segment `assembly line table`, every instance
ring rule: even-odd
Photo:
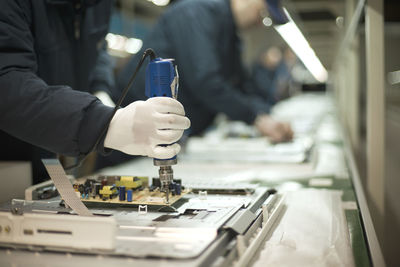
[[[314,144],[307,157],[307,161],[286,163],[239,161],[229,161],[229,155],[220,159],[207,160],[191,159],[189,151],[180,155],[178,165],[173,166],[175,177],[182,179],[183,183],[200,182],[209,183],[213,181],[232,183],[257,183],[264,186],[276,188],[280,192],[298,190],[306,188],[337,190],[343,192],[342,201],[349,234],[350,243],[355,267],[376,266],[383,265],[382,254],[376,240],[375,230],[371,228],[369,212],[367,208],[352,154],[335,113],[335,108],[329,96],[323,95],[304,95],[286,101],[276,108],[275,117],[286,119],[292,122],[306,120],[300,128],[307,124],[303,134],[307,134],[313,138]],[[35,266],[53,266],[55,262],[57,266],[86,266],[90,265],[103,266],[108,266],[117,264],[121,266],[129,266],[131,261],[125,258],[95,256],[64,253],[37,252],[6,250],[1,249],[0,254],[0,266],[21,266],[21,260],[12,260],[21,257]],[[103,169],[99,173],[107,175],[136,175],[153,177],[157,176],[157,168],[153,166],[152,159],[140,158],[117,166]],[[314,120],[309,124],[310,117],[314,116]],[[313,102],[315,106],[305,108]],[[161,266],[165,261],[160,261]]]
[[[374,230],[369,223],[364,223],[364,219],[370,219],[370,217],[360,185],[358,176],[353,157],[337,116],[335,108],[329,96],[320,95],[303,95],[287,101],[277,108],[276,117],[288,120],[295,123],[303,120],[307,120],[301,127],[307,124],[305,132],[314,139],[314,145],[307,161],[299,163],[270,162],[230,161],[229,151],[220,155],[222,159],[202,160],[192,158],[189,151],[189,156],[184,153],[180,157],[178,165],[174,166],[175,177],[180,178],[185,182],[197,182],[212,183],[212,181],[239,182],[248,182],[278,189],[278,191],[293,190],[308,188],[334,190],[343,192],[342,196],[343,208],[345,213],[355,267],[380,266],[383,260]],[[157,174],[157,168],[153,167],[151,159],[137,159],[130,162],[114,167],[104,169],[101,173],[111,175],[125,175],[129,174],[146,175],[154,178]],[[311,116],[315,116],[314,122],[309,125]]]

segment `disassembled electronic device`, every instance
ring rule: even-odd
[[[195,188],[191,192],[181,186],[181,195],[171,193],[170,204],[162,203],[164,207],[173,206],[173,209],[165,209],[156,201],[146,204],[127,205],[122,203],[134,203],[134,194],[132,194],[132,202],[127,202],[128,194],[126,188],[135,188],[136,194],[150,194],[159,186],[157,178],[152,180],[148,186],[149,178],[137,176],[92,176],[76,180],[70,185],[78,189],[81,198],[95,216],[78,216],[69,208],[63,205],[59,196],[43,200],[39,192],[44,192],[38,184],[31,192],[40,200],[24,200],[11,202],[0,207],[0,246],[23,249],[74,252],[90,254],[115,255],[131,257],[132,261],[145,262],[156,264],[167,258],[167,266],[209,266],[214,262],[232,265],[234,259],[252,259],[255,251],[251,249],[253,240],[263,240],[283,209],[283,198],[273,190],[251,184],[236,186],[213,183],[217,195],[213,193],[212,186]],[[108,186],[115,183],[115,190],[125,187],[125,200],[120,200],[120,195]],[[99,206],[91,207],[88,202],[95,194]],[[118,202],[118,208],[109,204],[110,200]],[[173,198],[179,196],[181,201],[176,201],[172,204]],[[98,181],[103,182],[103,188],[99,189]],[[108,195],[104,201],[99,195]],[[159,190],[157,194],[165,194]],[[171,187],[170,191],[177,190]],[[43,187],[49,187],[48,183]],[[158,206],[158,209],[150,209]]]
[[[47,212],[41,209],[37,211],[28,208],[26,202],[23,202],[23,210],[18,210],[18,212],[10,212],[0,211],[0,241],[3,246],[18,248],[29,248],[33,250],[44,250],[79,251],[83,252],[87,251],[94,252],[113,251],[115,248],[115,237],[117,228],[116,221],[113,217],[92,217],[71,215],[68,213],[64,214],[60,214],[54,211],[47,210]]]

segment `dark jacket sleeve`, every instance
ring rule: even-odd
[[[31,33],[29,7],[29,1],[11,1],[2,1],[2,7],[0,11],[0,128],[6,132],[18,138],[51,151],[72,156],[82,155],[88,153],[94,144],[101,131],[108,121],[112,114],[112,109],[101,104],[97,98],[87,93],[75,91],[67,86],[49,86],[35,74],[37,69],[37,64],[34,50],[33,37]]]
[[[232,84],[224,78],[222,74],[225,62],[221,62],[220,57],[217,52],[218,42],[218,33],[216,25],[209,22],[214,20],[209,10],[203,10],[199,8],[188,12],[181,16],[175,16],[175,19],[167,20],[163,23],[169,23],[168,29],[174,29],[165,33],[176,48],[177,53],[175,56],[179,65],[180,75],[185,77],[193,86],[189,90],[193,90],[192,95],[199,101],[200,101],[210,110],[227,114],[231,119],[244,121],[248,123],[253,122],[258,113],[265,112],[262,101],[257,96],[246,94],[239,88],[234,88]],[[188,88],[184,88],[181,90],[188,90]]]
[[[95,67],[91,73],[90,78],[89,76],[90,82],[90,93],[94,93],[99,91],[103,91],[107,93],[111,96],[112,91],[115,86],[115,80],[113,72],[113,66],[111,58],[107,52],[107,46],[105,41],[103,46],[99,53]]]

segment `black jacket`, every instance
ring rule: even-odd
[[[113,77],[108,57],[105,50],[106,46],[104,38],[107,33],[112,1],[106,0],[102,1],[90,0],[83,1],[63,0],[2,0],[0,6],[0,160],[32,160],[42,153],[30,143],[49,151],[72,156],[84,155],[89,152],[98,136],[112,114],[112,109],[103,105],[99,100],[89,93],[100,90],[107,91],[113,86]]]
[[[208,126],[218,112],[226,113],[231,119],[244,121],[251,124],[259,112],[269,112],[269,105],[256,95],[256,90],[247,76],[241,61],[241,44],[236,32],[236,28],[231,11],[230,0],[181,0],[169,8],[161,17],[143,44],[143,48],[128,64],[117,80],[118,88],[124,88],[128,82],[130,76],[145,49],[149,47],[153,48],[160,58],[175,58],[180,76],[179,100],[183,103],[187,115],[191,121],[191,134],[198,134]],[[138,99],[145,99],[144,90],[144,84],[145,68],[142,68],[125,104]]]

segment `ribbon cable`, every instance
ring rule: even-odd
[[[58,159],[43,159],[42,161],[53,182],[57,189],[61,197],[64,201],[73,211],[79,215],[84,216],[94,216],[89,210],[82,202],[75,192],[71,183]]]

